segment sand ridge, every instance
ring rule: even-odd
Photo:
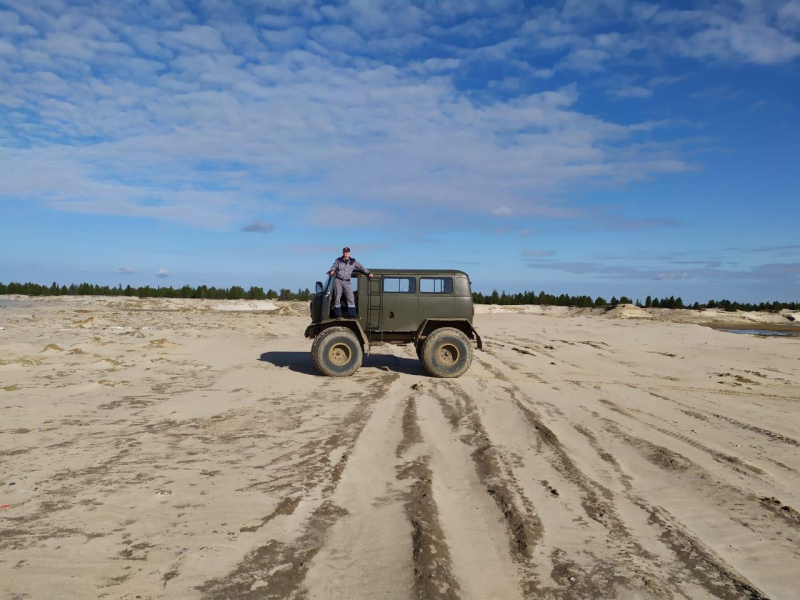
[[[304,337],[306,302],[217,311],[219,302],[54,298],[0,305],[0,589],[7,597],[211,598],[793,598],[800,581],[800,360],[800,340],[728,334],[688,323],[560,310],[480,310],[475,322],[486,344],[465,376],[452,381],[427,378],[411,347],[380,346],[351,379],[331,379],[315,375]]]

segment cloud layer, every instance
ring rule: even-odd
[[[670,124],[652,121],[620,123],[594,116],[579,108],[581,89],[569,81],[569,74],[604,70],[615,64],[635,64],[654,74],[646,80],[617,81],[608,93],[619,99],[647,99],[657,87],[680,81],[681,75],[656,75],[660,56],[686,57],[700,61],[761,64],[785,63],[799,57],[797,4],[676,11],[639,3],[597,2],[591,8],[571,2],[547,8],[526,9],[513,2],[438,3],[352,2],[324,6],[310,2],[292,3],[283,11],[260,7],[256,2],[201,1],[193,10],[178,3],[124,1],[75,6],[55,1],[19,4],[0,12],[0,101],[5,113],[0,132],[0,176],[3,196],[41,201],[58,210],[148,217],[222,229],[255,213],[275,214],[343,200],[357,206],[372,204],[431,212],[455,209],[474,215],[575,218],[583,213],[563,205],[566,193],[622,185],[695,168],[675,144],[662,142],[657,134]]]

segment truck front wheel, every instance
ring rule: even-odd
[[[444,378],[452,378],[461,376],[470,366],[472,358],[472,349],[468,337],[458,329],[448,327],[438,329],[426,337],[421,354],[421,360],[426,370],[433,376]]]
[[[352,331],[344,327],[331,327],[320,333],[315,339],[311,351],[314,365],[321,374],[336,377],[344,377],[352,375],[362,364],[363,352],[360,343]]]

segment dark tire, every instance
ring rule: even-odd
[[[441,328],[436,330],[427,337],[422,347],[421,360],[426,370],[433,376],[443,378],[452,378],[461,376],[470,366],[472,359],[472,349],[469,338],[460,330],[453,328]]]
[[[344,377],[352,375],[362,364],[363,352],[358,339],[352,331],[344,327],[330,327],[319,334],[315,339],[311,349],[313,365],[323,375],[335,377]]]
[[[424,344],[425,343],[421,342],[416,345],[415,349],[419,360],[421,361],[423,360],[422,355]]]

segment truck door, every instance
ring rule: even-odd
[[[382,304],[380,331],[415,331],[418,325],[417,310],[418,299],[416,293],[417,282],[415,276],[402,274],[393,274],[389,275],[382,275],[380,285]]]

